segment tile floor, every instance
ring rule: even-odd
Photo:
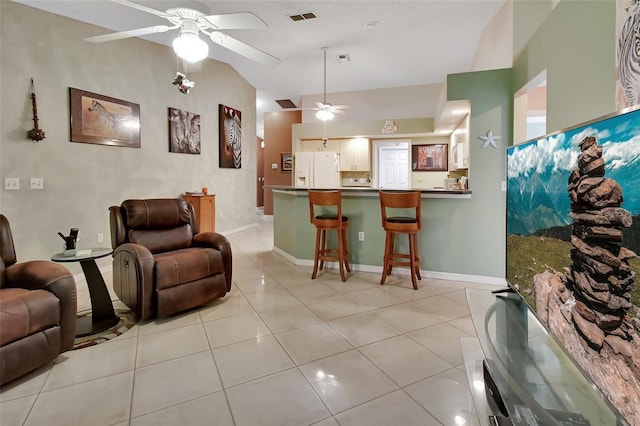
[[[273,252],[272,222],[260,218],[258,227],[230,235],[234,255],[233,289],[226,297],[204,307],[171,318],[139,323],[126,333],[106,343],[62,354],[56,362],[0,389],[0,425],[249,425],[479,425],[468,387],[459,338],[475,336],[464,294],[465,287],[493,287],[461,282],[423,279],[417,292],[413,290],[408,276],[391,276],[383,287],[379,285],[380,274],[353,271],[344,284],[334,269],[323,273],[315,280],[310,280],[311,267],[298,267]],[[87,293],[79,290],[80,310],[89,304]]]

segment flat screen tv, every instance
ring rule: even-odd
[[[640,272],[640,239],[640,107],[635,107],[507,148],[506,276],[509,286],[519,294],[561,345],[629,423],[640,425],[640,293],[637,283]]]

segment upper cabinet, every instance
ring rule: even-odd
[[[334,139],[330,139],[326,141],[326,147],[323,143],[323,139],[309,139],[307,140],[302,140],[302,151],[321,151],[340,152],[340,145],[338,140]]]
[[[370,141],[366,138],[352,138],[352,139],[339,140],[340,148],[340,161],[341,171],[371,171],[370,158]]]

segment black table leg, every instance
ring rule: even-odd
[[[118,323],[119,319],[115,314],[112,302],[102,275],[94,259],[80,260],[81,266],[86,279],[89,291],[92,309],[92,313],[90,317],[80,318],[77,324],[76,336],[79,337],[94,334],[105,330]]]

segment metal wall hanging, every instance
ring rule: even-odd
[[[37,108],[35,91],[33,78],[31,78],[31,97],[33,114],[34,128],[27,132],[27,136],[32,140],[38,142],[45,139],[45,130],[39,129],[38,124]]]

